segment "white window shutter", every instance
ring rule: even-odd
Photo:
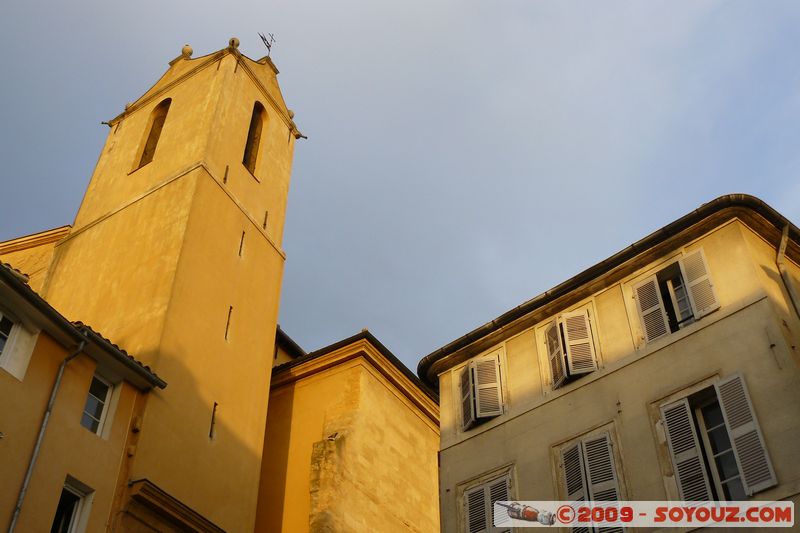
[[[588,438],[583,440],[585,454],[587,477],[590,499],[594,501],[619,501],[619,487],[610,439],[607,433]]]
[[[750,495],[776,485],[777,481],[749,395],[744,379],[740,374],[735,374],[719,381],[715,386],[738,466],[745,491]]]
[[[589,373],[597,369],[596,355],[588,313],[588,309],[575,312],[566,313],[561,316],[563,326],[569,371],[570,375],[576,375]]]
[[[634,286],[634,293],[640,318],[646,341],[650,342],[667,334],[670,332],[668,321],[658,284],[656,276],[655,275]]]
[[[563,472],[566,491],[566,500],[573,502],[580,502],[588,500],[587,482],[585,475],[585,471],[581,443],[578,442],[570,446],[563,448],[561,454]]]
[[[491,531],[508,531],[507,529],[493,528],[494,520],[493,512],[495,503],[501,501],[510,501],[510,476],[503,476],[503,477],[488,483],[489,501],[489,511],[488,515],[489,521],[489,526]]]
[[[553,388],[557,388],[566,379],[566,374],[564,368],[564,359],[560,333],[558,323],[554,320],[545,331],[545,339],[553,384]]]
[[[462,416],[462,429],[469,429],[474,423],[476,419],[475,414],[474,389],[473,385],[471,365],[467,364],[462,370],[460,376],[460,389]]]
[[[12,328],[0,358],[0,368],[3,368],[20,381],[23,381],[29,365],[36,342],[38,338],[38,330],[32,331],[28,330],[25,326],[19,323],[15,323]]]
[[[465,514],[465,524],[467,533],[483,533],[487,531],[490,526],[487,514],[487,503],[485,495],[485,487],[482,485],[468,490],[464,492]]]
[[[499,363],[497,355],[490,355],[471,361],[469,365],[473,368],[475,394],[476,418],[491,417],[501,415],[503,411],[503,405]]]
[[[710,278],[708,266],[702,248],[685,255],[680,262],[685,279],[691,304],[693,309],[695,318],[698,319],[719,308],[720,304],[717,298]]]
[[[662,416],[676,481],[679,491],[680,499],[686,501],[707,501],[713,499],[707,474],[701,454],[698,437],[696,433],[690,408],[687,399],[683,398],[677,402],[662,407]]]

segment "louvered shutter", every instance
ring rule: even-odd
[[[583,461],[583,456],[580,441],[571,446],[562,449],[562,466],[565,480],[566,496],[567,500],[576,502],[581,501],[587,501],[587,485],[585,477]]]
[[[681,500],[688,501],[705,501],[713,499],[706,470],[702,459],[698,437],[696,433],[688,400],[684,398],[677,402],[668,405],[662,408],[662,416],[667,437],[668,445]]]
[[[699,249],[684,256],[680,263],[687,285],[689,297],[693,307],[694,315],[696,320],[721,307],[717,298],[710,278],[708,266],[702,249]]]
[[[588,492],[590,500],[600,502],[614,502],[619,501],[619,485],[614,462],[610,439],[607,433],[585,439],[582,444],[585,456]],[[606,533],[618,533],[623,531],[623,527],[602,527],[597,530]]]
[[[583,441],[587,470],[587,482],[589,489],[590,499],[594,501],[619,501],[618,483],[610,440],[606,433],[595,437],[588,438]]]
[[[503,410],[502,394],[500,376],[499,362],[496,355],[492,355],[476,359],[469,364],[473,367],[474,381],[476,413],[476,418],[492,417],[502,414]]]
[[[569,373],[575,375],[589,373],[597,369],[596,356],[588,314],[587,310],[562,314],[561,318],[563,323]]]
[[[562,383],[566,377],[564,369],[564,360],[561,339],[560,337],[558,323],[554,320],[545,331],[545,339],[553,384],[553,388],[557,388]]]
[[[490,525],[488,519],[487,508],[487,504],[485,492],[485,487],[482,485],[464,492],[465,510],[465,524],[467,533],[485,533]]]
[[[768,454],[743,377],[737,373],[719,381],[715,386],[723,414],[746,493],[750,495],[773,486],[777,484],[777,479]]]
[[[588,496],[587,483],[585,475],[583,453],[581,443],[578,442],[573,445],[562,449],[561,456],[564,479],[564,485],[566,489],[566,500],[572,502],[583,502],[588,500]],[[585,533],[589,531],[589,527],[577,527],[572,529],[573,533]]]
[[[654,275],[634,287],[634,293],[641,322],[645,335],[646,341],[650,342],[665,335],[670,332],[667,317],[661,295],[659,290],[656,276]]]
[[[493,515],[495,503],[501,501],[510,501],[510,479],[508,475],[488,483],[489,501],[489,516],[491,520],[489,526],[491,527],[495,522],[495,518]],[[510,531],[510,529],[492,528],[491,531],[503,532]]]
[[[472,372],[471,365],[467,364],[463,369],[460,375],[460,385],[462,416],[462,428],[467,429],[473,425],[475,421],[474,396],[474,391],[472,379]]]

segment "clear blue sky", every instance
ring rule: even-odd
[[[274,32],[278,40],[273,53],[284,95],[308,141],[298,141],[284,240],[287,256],[281,314],[282,327],[309,351],[368,328],[410,367],[431,351],[556,284],[721,194],[743,191],[760,197],[795,222],[800,220],[800,3],[779,1],[555,2],[462,0],[193,2],[46,2],[36,0],[5,5],[0,25],[2,83],[0,87],[0,239],[71,223],[108,130],[99,123],[114,116],[152,84],[187,42],[200,56],[225,46],[229,37],[239,36],[243,53],[258,58],[264,51],[256,32]]]

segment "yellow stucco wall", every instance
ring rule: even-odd
[[[736,219],[685,245],[686,252],[703,247],[721,308],[679,331],[645,345],[630,290],[633,283],[674,259],[680,251],[668,252],[660,259],[570,308],[588,306],[594,312],[593,326],[601,369],[553,391],[541,331],[549,318],[497,345],[505,372],[506,413],[466,432],[460,429],[457,378],[461,365],[440,374],[442,432],[441,453],[441,488],[443,531],[454,532],[463,530],[463,489],[482,475],[506,467],[512,468],[512,497],[524,500],[563,499],[561,473],[555,459],[559,445],[601,426],[613,434],[624,498],[635,500],[678,499],[656,407],[666,398],[697,383],[742,372],[748,387],[780,485],[758,494],[758,499],[796,499],[800,489],[800,408],[800,378],[795,347],[800,339],[797,320],[791,316],[775,265],[775,248]]]
[[[358,357],[273,390],[270,399],[257,527],[257,532],[350,531],[407,531],[434,532],[439,530],[438,508],[435,504],[438,483],[437,464],[438,431],[435,423],[369,363]]]
[[[132,478],[146,478],[224,530],[251,531],[254,521],[284,256],[280,244],[295,136],[270,64],[258,64],[229,50],[193,60],[179,59],[162,78],[120,118],[115,119],[70,234],[56,246],[51,273],[43,289],[45,298],[68,318],[86,322],[151,366],[170,386],[148,398],[139,443],[127,466]],[[253,105],[258,100],[265,105],[267,117],[254,178],[241,162]],[[152,162],[134,169],[153,109],[166,98],[173,99]],[[262,227],[265,211],[270,211],[266,230]],[[211,417],[216,403],[215,426],[211,430]]]
[[[68,225],[35,234],[5,241],[0,243],[0,262],[9,264],[28,277],[28,284],[35,292],[41,292],[48,274],[57,241],[67,235],[70,229]]]
[[[67,474],[94,489],[87,531],[105,531],[112,517],[112,503],[120,465],[123,460],[131,415],[138,392],[126,382],[116,383],[108,417],[102,435],[97,435],[79,425],[96,363],[84,354],[69,362],[65,370],[17,526],[17,531],[49,531]],[[0,524],[9,524],[45,411],[59,365],[68,354],[66,349],[42,331],[34,349],[24,381],[19,381],[0,368],[0,402],[4,407],[0,412],[0,429],[5,435],[0,441],[0,468],[4,479],[0,486]]]

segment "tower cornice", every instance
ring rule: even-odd
[[[203,70],[220,61],[227,55],[231,55],[237,60],[237,68],[241,67],[294,136],[298,138],[305,138],[296,125],[293,119],[293,113],[283,104],[278,102],[259,79],[250,64],[257,65],[267,65],[276,76],[278,71],[271,59],[266,57],[256,61],[242,54],[237,47],[231,45],[226,48],[196,59],[192,59],[185,54],[180,55],[169,63],[170,67],[165,73],[144,95],[134,102],[126,106],[124,111],[107,122],[108,126],[113,127],[132,114],[156,100],[175,87]],[[199,63],[197,65],[187,70],[162,86],[159,86],[171,71],[186,61]]]

